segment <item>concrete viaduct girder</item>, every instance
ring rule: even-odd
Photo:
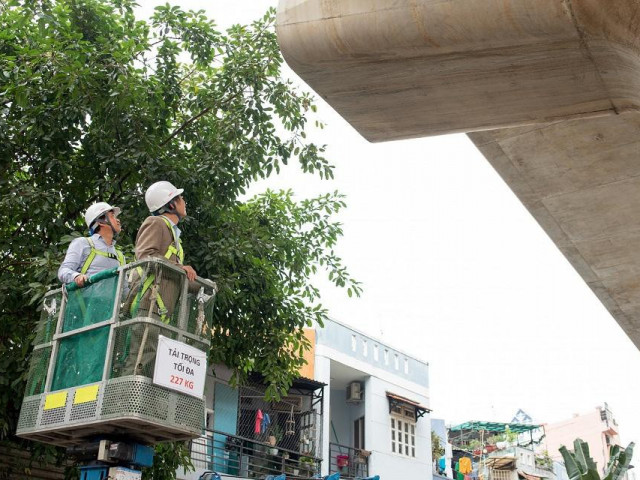
[[[640,2],[636,0],[279,0],[277,31],[283,55],[295,72],[370,141],[384,141],[465,131],[570,261],[635,344],[640,348]]]

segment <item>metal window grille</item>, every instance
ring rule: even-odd
[[[238,435],[247,438],[254,439],[263,443],[269,444],[289,450],[311,457],[318,456],[321,450],[321,410],[318,404],[314,404],[315,398],[313,392],[305,391],[291,392],[276,402],[269,402],[264,399],[266,387],[258,382],[252,382],[239,388],[237,431]],[[258,411],[262,415],[262,419],[258,420]]]

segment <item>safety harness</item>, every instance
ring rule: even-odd
[[[95,244],[91,238],[86,238],[91,250],[81,269],[80,273],[83,275],[87,272],[94,260],[97,255],[108,258],[114,259],[118,261],[120,266],[124,266],[126,262],[123,254],[120,250],[116,249],[116,254],[106,252],[96,249]]]
[[[117,260],[120,266],[126,265],[126,260],[124,255],[120,250],[116,249],[116,254],[99,250],[95,246],[94,241],[89,237],[85,237],[89,245],[91,250],[80,271],[80,274],[85,275],[95,259],[96,255]],[[82,313],[83,318],[87,318],[88,313],[84,298],[84,295],[81,290],[75,290],[77,301]]]
[[[184,259],[184,253],[179,239],[176,235],[175,231],[170,222],[166,217],[160,216],[166,224],[172,234],[173,242],[169,246],[166,253],[164,254],[164,258],[168,260],[174,255],[178,258],[179,264],[182,264]],[[149,289],[154,284],[155,278],[155,274],[150,274],[145,280],[142,287],[133,300],[130,311],[132,318],[136,316],[140,305],[140,301]],[[165,323],[169,323],[170,320],[167,316],[168,310],[159,292],[156,292],[156,301],[161,320]],[[140,278],[142,279],[144,274],[142,267],[137,267],[137,271]]]

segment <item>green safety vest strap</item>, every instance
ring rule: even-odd
[[[176,255],[182,265],[184,258],[184,252],[182,248],[180,240],[176,236],[175,231],[169,220],[165,216],[160,216],[166,224],[172,234],[174,241],[168,248],[166,253],[164,254],[164,258],[168,260],[171,256]],[[130,310],[132,317],[136,315],[138,310],[140,301],[145,294],[152,285],[155,279],[155,275],[152,274],[147,277],[138,293],[133,300]],[[170,320],[167,316],[168,311],[162,298],[159,291],[156,296],[156,300],[161,320],[165,323],[169,323]],[[142,279],[144,273],[142,267],[137,267],[137,271],[140,278]]]
[[[184,260],[184,252],[182,248],[180,240],[176,236],[175,231],[170,221],[165,216],[160,216],[164,221],[171,232],[174,240],[174,242],[169,246],[167,251],[164,256],[168,260],[172,255],[176,255],[178,258],[180,263],[182,264]]]
[[[116,254],[111,253],[102,251],[95,248],[95,244],[91,238],[86,238],[91,250],[81,269],[80,273],[84,275],[88,270],[95,259],[96,255],[99,255],[108,258],[117,259],[121,267],[126,263],[124,256],[120,250],[116,249]]]
[[[141,299],[152,285],[155,280],[155,275],[151,273],[145,280],[140,291],[136,295],[129,310],[133,318],[137,313]],[[156,296],[156,300],[158,307],[158,312],[162,321],[168,324],[170,319],[166,316],[168,312],[159,291]],[[144,272],[141,267],[137,267],[137,271],[140,278],[142,279]]]

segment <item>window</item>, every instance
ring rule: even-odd
[[[389,363],[389,353],[388,349],[385,349],[384,352],[384,361],[385,365],[388,365]]]
[[[395,354],[394,359],[394,365],[396,370],[400,369],[399,368],[399,358],[398,354]]]
[[[364,340],[362,341],[363,351],[363,355],[366,357],[368,354],[368,345],[366,340]]]
[[[379,347],[376,343],[376,345],[374,345],[374,360],[377,361],[379,360]]]
[[[393,453],[409,457],[415,457],[415,431],[416,425],[415,410],[401,406],[397,406],[392,408],[391,423],[391,449]]]
[[[409,363],[407,358],[405,358],[404,361],[404,373],[407,374],[409,373]]]
[[[354,442],[353,444],[355,449],[364,449],[365,447],[364,439],[365,425],[364,420],[364,416],[354,421]]]
[[[352,335],[351,342],[352,351],[354,351],[355,352],[357,348],[357,344],[356,335]]]

